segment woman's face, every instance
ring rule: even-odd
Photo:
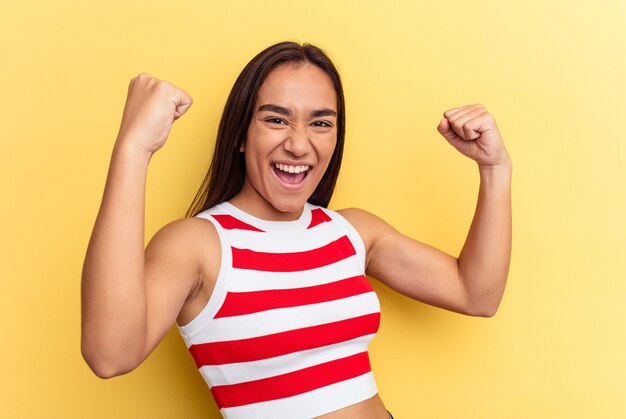
[[[305,203],[312,194],[326,171],[337,142],[337,98],[331,79],[318,67],[306,63],[298,65],[287,63],[275,68],[268,76],[260,88],[245,142],[241,149],[245,151],[246,177],[242,190],[233,200],[241,209],[261,218],[280,220],[296,219],[300,214]]]

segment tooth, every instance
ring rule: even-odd
[[[279,168],[281,171],[284,170],[284,165],[283,164],[279,164]]]
[[[295,170],[294,166],[289,166],[289,173],[294,173],[295,171]]]
[[[295,169],[295,173],[300,173],[301,171],[301,166],[296,166]]]

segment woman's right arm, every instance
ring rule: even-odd
[[[191,106],[191,97],[171,84],[142,73],[131,81],[119,133],[114,147],[101,205],[89,243],[83,268],[81,295],[82,322],[81,345],[82,354],[90,367],[99,377],[106,378],[126,373],[141,363],[168,330],[197,280],[197,270],[188,259],[194,256],[176,249],[189,224],[182,220],[172,223],[160,231],[150,243],[151,252],[144,251],[144,219],[146,176],[151,156],[165,143],[173,122]]]

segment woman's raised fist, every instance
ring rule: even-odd
[[[128,89],[128,93],[118,137],[119,142],[131,143],[132,147],[152,154],[161,148],[165,143],[174,121],[184,114],[192,104],[193,100],[186,92],[170,83],[156,78],[146,73],[141,73],[131,80]]]
[[[494,118],[485,108],[482,104],[474,104],[451,109],[444,112],[444,117],[440,122],[437,128],[442,136],[459,151],[477,162],[479,166],[497,166],[503,164],[510,164],[510,158],[506,150]]]

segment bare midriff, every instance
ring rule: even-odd
[[[376,395],[368,399],[353,405],[348,406],[339,410],[317,417],[317,419],[389,419],[389,415],[378,393]]]

